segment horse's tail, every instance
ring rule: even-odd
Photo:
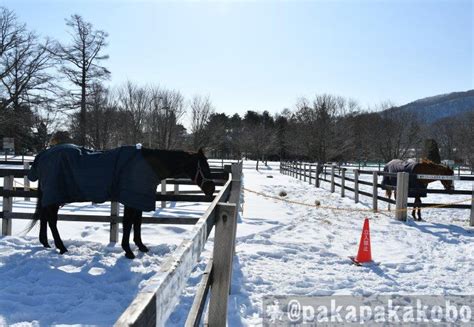
[[[33,219],[28,227],[26,228],[25,233],[26,234],[32,230],[37,223],[38,221],[41,217],[42,197],[41,185],[38,181],[38,187],[37,191],[38,195],[36,207],[35,211],[33,215]]]

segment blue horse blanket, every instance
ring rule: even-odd
[[[409,179],[409,188],[408,197],[426,197],[427,195],[426,189],[427,185],[422,183],[418,180],[414,174],[414,169],[418,163],[411,161],[404,161],[397,159],[392,160],[384,166],[384,172],[393,173],[406,172],[410,174]],[[387,186],[395,187],[397,183],[397,177],[384,176],[381,184],[383,189],[387,189]]]
[[[43,151],[36,156],[28,176],[31,181],[39,180],[42,193],[41,207],[45,207],[49,205],[91,201],[98,203],[109,201],[116,201],[141,211],[150,211],[155,210],[156,194],[156,189],[160,179],[143,157],[141,151],[134,146],[123,146],[115,149],[104,151],[93,151],[71,144],[62,144]]]

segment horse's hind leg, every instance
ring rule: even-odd
[[[67,250],[67,249],[64,245],[60,237],[57,227],[58,214],[59,206],[56,205],[47,207],[48,217],[48,221],[54,240],[55,245],[58,250],[59,248],[60,254],[64,254]]]
[[[125,252],[125,256],[130,259],[134,259],[136,257],[135,256],[131,250],[129,242],[129,239],[133,221],[134,220],[133,215],[133,209],[126,206],[125,207],[124,211],[123,228],[122,247],[122,248]]]
[[[141,232],[142,216],[142,212],[137,210],[134,216],[135,219],[133,224],[134,230],[134,242],[137,246],[140,251],[143,252],[148,252],[149,250],[143,243],[141,237]]]
[[[47,233],[47,217],[44,216],[44,212],[42,211],[47,211],[42,209],[40,215],[40,225],[39,240],[42,245],[46,248],[50,248],[50,246],[48,242]]]

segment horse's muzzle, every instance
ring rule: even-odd
[[[202,190],[207,196],[211,196],[214,194],[215,190],[215,183],[212,181],[205,181],[202,186]]]

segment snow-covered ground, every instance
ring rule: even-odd
[[[277,164],[271,164],[257,172],[253,162],[244,162],[244,205],[239,221],[231,294],[229,301],[229,326],[261,325],[262,319],[262,296],[267,295],[359,295],[400,293],[407,294],[472,294],[474,290],[474,233],[468,226],[469,210],[433,209],[422,211],[426,222],[396,222],[389,213],[373,213],[368,210],[372,200],[361,195],[359,204],[354,204],[352,192],[346,192],[346,198],[341,198],[338,192],[331,194],[327,183],[323,182],[322,189],[279,173]],[[59,222],[59,229],[70,252],[61,256],[40,247],[36,239],[37,230],[26,236],[20,234],[27,222],[14,220],[14,237],[0,237],[0,324],[26,323],[31,325],[68,324],[112,324],[127,306],[139,290],[191,227],[145,225],[144,230],[144,241],[151,246],[151,254],[143,255],[132,261],[125,259],[119,246],[108,244],[108,224]],[[185,320],[212,245],[212,237],[200,262],[191,275],[180,302],[167,322],[167,326],[182,326]],[[380,265],[365,267],[351,265],[348,256],[356,254],[364,217],[370,218],[373,259]],[[199,216],[205,210],[206,204],[179,203],[149,215],[173,215]],[[284,198],[310,204],[320,201],[321,207],[307,207],[261,196],[249,191],[255,191],[276,197],[283,189],[288,195]],[[63,209],[72,211],[108,212],[107,205],[76,204]],[[425,202],[452,201],[453,196],[433,194]],[[471,189],[472,182],[456,182],[456,189]],[[15,205],[32,208],[31,204],[17,198]]]

